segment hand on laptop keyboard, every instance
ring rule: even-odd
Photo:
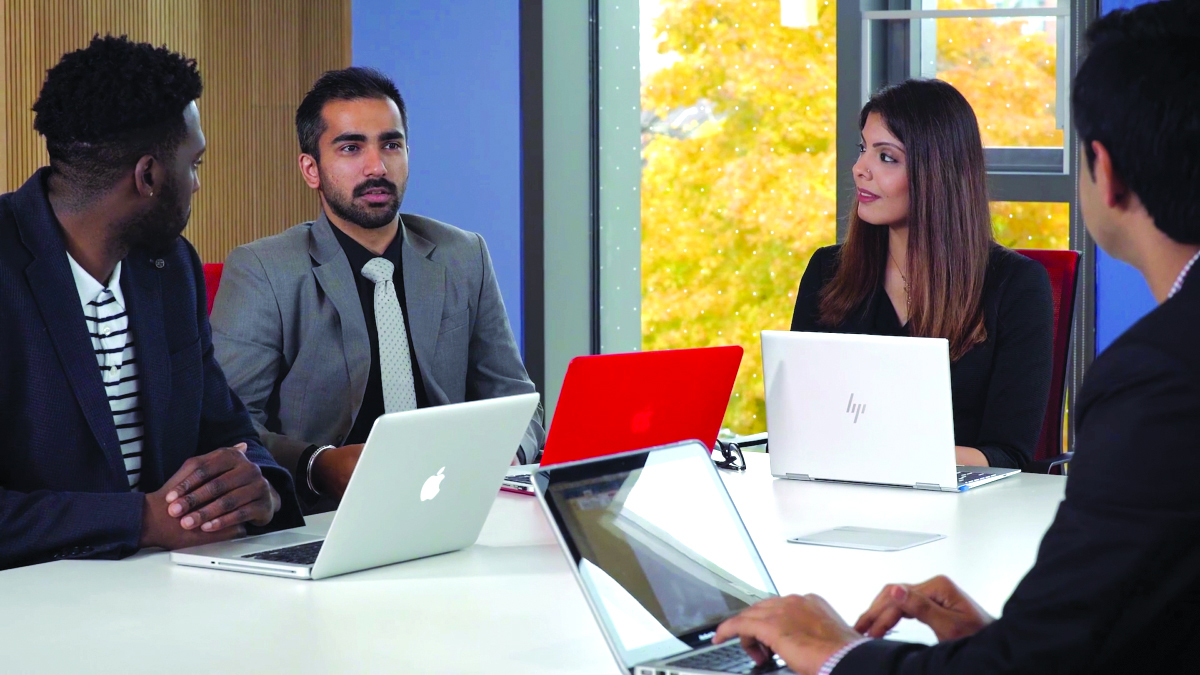
[[[862,635],[854,631],[832,608],[823,598],[815,595],[792,596],[765,599],[719,625],[713,641],[717,644],[728,642],[737,645],[738,639],[750,645],[747,650],[757,662],[768,664],[773,655],[779,655],[795,672],[815,672],[835,653],[847,645],[862,639]]]

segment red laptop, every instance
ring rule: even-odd
[[[695,439],[711,448],[715,443],[729,400],[743,353],[740,345],[703,348],[641,352],[577,357],[569,363],[541,460],[543,466]],[[511,468],[502,489],[533,495],[530,479],[531,466]]]

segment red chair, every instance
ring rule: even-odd
[[[1062,250],[1018,250],[1017,252],[1042,264],[1048,272],[1054,301],[1053,364],[1049,399],[1040,439],[1035,450],[1034,461],[1025,467],[1025,472],[1050,473],[1057,467],[1070,460],[1071,452],[1064,453],[1062,445],[1064,410],[1064,398],[1073,314],[1077,283],[1077,271],[1080,254],[1076,251]]]
[[[205,278],[207,297],[207,308],[210,315],[213,306],[214,300],[218,290],[223,269],[223,263],[212,263],[203,265]]]

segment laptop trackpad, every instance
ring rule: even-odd
[[[325,537],[317,535],[297,533],[292,531],[283,531],[237,540],[210,544],[180,550],[178,553],[216,557],[239,557],[249,554],[320,540]]]
[[[945,538],[946,535],[860,527],[844,526],[787,539],[792,543],[881,551],[898,551]]]

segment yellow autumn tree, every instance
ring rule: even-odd
[[[731,2],[727,0],[679,0],[666,3],[654,28],[664,36],[661,50],[678,54],[679,60],[643,82],[643,108],[666,120],[672,111],[710,104],[712,117],[683,137],[655,133],[645,145],[642,185],[643,347],[651,350],[740,343],[746,351],[724,424],[743,433],[765,428],[758,331],[789,327],[797,283],[813,250],[835,241],[835,4],[822,4],[815,28],[781,27],[779,2]]]
[[[647,350],[737,344],[746,350],[724,425],[744,434],[766,429],[759,331],[789,327],[798,282],[815,248],[836,242],[835,124],[836,120],[836,0],[818,0],[817,24],[806,29],[781,26],[779,0],[665,0],[653,26],[642,26],[661,37],[660,51],[675,54],[675,62],[643,79],[644,139],[642,189],[643,348]],[[954,24],[938,28],[939,71],[973,100],[987,101],[990,73],[1004,71],[1042,85],[1047,73],[1036,62],[1045,55],[1041,43],[1017,45],[1018,66],[1036,69],[1038,77],[993,59],[972,72],[978,54],[971,44],[1001,37],[1021,28]],[[1000,242],[1030,247],[1021,237],[1055,229],[1042,207],[1021,204],[994,210]],[[984,142],[1048,142],[1040,137],[1020,136],[1021,116],[995,116],[1004,126]],[[1021,110],[1035,118],[1040,100],[1020,100]],[[1027,96],[1045,96],[1037,87],[1026,87]],[[980,118],[992,119],[992,110],[980,110]],[[1053,62],[1048,70],[1052,97]],[[1008,82],[997,73],[991,82]]]

